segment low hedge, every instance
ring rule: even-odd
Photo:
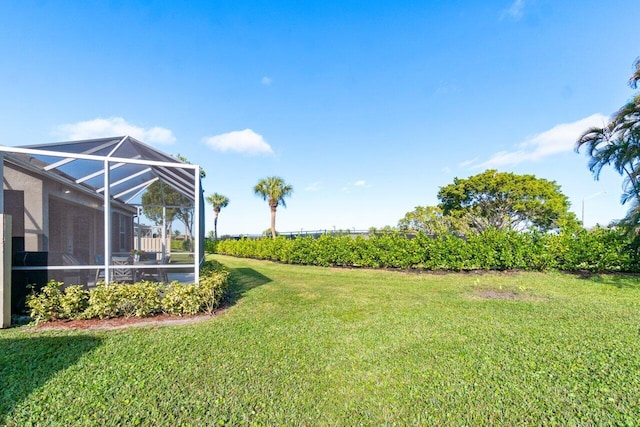
[[[316,238],[308,236],[291,239],[283,237],[275,238],[228,240],[216,242],[215,251],[221,254],[277,261],[287,263],[308,265],[461,271],[466,270],[509,270],[513,269],[530,270],[599,271],[635,272],[640,271],[637,253],[622,230],[596,228],[573,233],[555,234],[491,230],[464,238],[448,235],[433,238],[420,233],[411,239],[399,233],[372,236],[326,235]]]
[[[29,295],[27,300],[30,316],[37,322],[67,319],[109,318],[124,316],[145,317],[165,313],[182,316],[200,313],[212,313],[219,305],[228,289],[229,274],[220,264],[213,261],[206,261],[201,269],[199,284],[182,284],[176,281],[167,284],[147,281],[143,281],[130,284],[109,284],[99,283],[94,289],[88,290],[79,285],[72,285],[64,288],[64,283],[52,280],[43,287],[40,292]]]

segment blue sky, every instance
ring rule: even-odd
[[[510,0],[500,1],[202,1],[58,1],[0,0],[0,118],[0,145],[19,145],[128,134],[171,154],[179,153],[206,169],[205,194],[218,192],[230,197],[230,205],[220,213],[219,234],[259,233],[269,227],[269,206],[252,193],[252,187],[265,176],[278,175],[294,186],[294,193],[277,215],[278,231],[382,227],[394,224],[417,205],[434,205],[439,187],[490,168],[555,180],[570,199],[579,218],[584,202],[586,226],[622,217],[627,209],[619,204],[622,178],[607,170],[596,183],[587,168],[587,159],[572,150],[576,136],[588,126],[599,125],[634,94],[627,85],[638,50],[637,1]],[[213,228],[213,210],[207,209],[207,232]]]

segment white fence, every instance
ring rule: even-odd
[[[134,248],[146,252],[153,252],[162,253],[162,238],[154,238],[143,237],[139,238],[134,238]],[[165,245],[165,253],[171,253],[170,239],[171,238],[167,238]]]

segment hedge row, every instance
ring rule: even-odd
[[[132,284],[116,284],[106,285],[100,282],[94,289],[88,290],[79,285],[72,285],[64,288],[64,282],[51,281],[44,286],[41,291],[28,296],[27,303],[31,316],[36,322],[69,319],[109,318],[124,316],[146,317],[162,313],[177,315],[188,315],[203,312],[211,314],[218,307],[228,288],[228,272],[218,263],[209,261],[204,263],[198,284],[182,284],[176,281],[169,283],[162,283],[143,281]]]
[[[241,257],[273,260],[286,263],[325,266],[442,270],[499,270],[520,269],[527,270],[610,271],[633,272],[640,270],[637,256],[624,233],[614,229],[595,228],[589,231],[583,230],[570,234],[523,233],[512,231],[489,230],[481,234],[462,238],[455,236],[430,237],[422,234],[409,238],[399,234],[389,234],[369,237],[344,235],[340,236],[323,235],[319,238],[301,237],[289,239],[285,237],[218,241],[212,248],[218,253]]]

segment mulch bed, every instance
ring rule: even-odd
[[[54,330],[65,329],[88,330],[108,330],[147,326],[161,326],[190,324],[197,323],[211,319],[217,314],[217,311],[214,315],[204,314],[189,316],[179,316],[164,314],[148,317],[123,317],[107,319],[66,320],[61,320],[41,323],[35,327],[40,330]]]

